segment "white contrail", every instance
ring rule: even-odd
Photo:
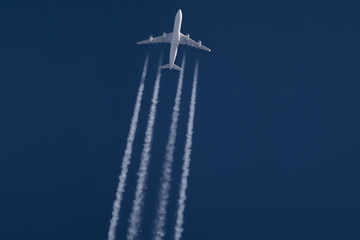
[[[115,240],[116,230],[117,225],[119,217],[120,208],[122,200],[127,177],[128,167],[130,163],[134,140],[137,127],[139,113],[141,106],[141,102],[143,94],[144,88],[144,84],[146,76],[148,64],[149,57],[147,54],[145,61],[141,78],[140,86],[139,87],[135,105],[133,114],[130,126],[130,130],[128,135],[126,147],[122,162],[122,167],[121,172],[119,176],[119,181],[116,193],[116,198],[113,204],[112,219],[111,217],[110,224],[108,234],[108,240]]]
[[[166,152],[161,181],[159,196],[159,204],[155,221],[154,236],[154,240],[161,240],[165,234],[164,225],[165,225],[166,217],[168,200],[169,196],[172,167],[174,155],[175,143],[177,132],[178,119],[180,111],[180,105],[182,89],[184,70],[186,57],[184,54],[180,71],[177,89],[172,115],[172,121],[170,127],[170,132],[166,148]]]
[[[129,220],[129,224],[127,239],[130,240],[134,240],[138,235],[140,227],[141,221],[141,214],[144,201],[145,194],[146,182],[148,167],[150,160],[154,126],[156,114],[158,99],[159,88],[160,86],[161,70],[160,68],[162,60],[162,55],[161,53],[159,63],[158,70],[154,87],[151,106],[147,124],[144,143],[142,152],[140,166],[137,174],[138,176],[135,195],[135,198],[133,202],[132,211]]]
[[[178,203],[178,209],[176,215],[175,232],[174,236],[174,240],[180,240],[183,231],[184,215],[186,196],[186,192],[188,184],[188,179],[190,167],[190,163],[191,159],[190,157],[192,149],[192,142],[193,128],[195,112],[196,98],[197,87],[198,71],[198,62],[197,60],[195,67],[193,82],[189,114],[187,129],[186,139],[185,150],[183,158],[183,162],[181,179]]]

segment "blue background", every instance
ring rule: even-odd
[[[237,240],[284,239],[360,239],[360,136],[360,1],[287,1],[283,0],[203,1],[88,1],[2,1],[0,7],[0,239],[8,240],[29,239],[39,240],[48,239],[106,239],[120,167],[145,55],[150,53],[150,63],[139,124],[118,233],[119,239],[124,239],[135,186],[136,176],[159,54],[164,50],[164,64],[168,61],[169,46],[137,46],[134,42],[148,38],[149,34],[157,35],[172,31],[174,15],[180,7],[183,12],[182,30],[212,49],[211,54],[188,48],[174,171],[166,239],[172,239],[175,210],[195,59],[200,59],[198,97],[195,120],[194,139],[183,239],[233,239]],[[157,191],[178,76],[177,71],[163,71],[154,139],[141,239],[151,239],[152,222],[156,207]],[[179,66],[185,47],[180,47],[177,62]]]

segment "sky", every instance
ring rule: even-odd
[[[135,42],[172,31],[176,10],[183,9],[182,31],[212,49],[210,53],[180,46],[176,62],[178,66],[185,51],[187,56],[171,193],[165,239],[172,239],[175,212],[195,61],[199,58],[199,73],[192,155],[183,239],[227,239],[231,240],[292,239],[360,239],[360,125],[360,2],[355,0],[308,0],[176,1],[80,1],[1,1],[0,6],[0,219],[0,239],[19,240],[106,239],[123,154],[145,57],[149,53],[149,68],[123,206],[117,231],[118,239],[124,239],[135,188],[136,178],[159,56],[162,50],[167,64],[169,51],[168,45],[138,46]],[[159,182],[179,72],[164,70],[162,76],[142,229],[139,239],[151,239]]]

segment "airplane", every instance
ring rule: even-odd
[[[179,44],[185,45],[204,50],[210,52],[211,50],[202,44],[201,40],[197,41],[197,42],[190,38],[190,34],[185,35],[180,32],[182,20],[182,12],[180,8],[175,17],[173,32],[167,33],[162,33],[164,34],[157,37],[149,36],[149,39],[137,42],[137,44],[141,44],[164,43],[171,43],[169,58],[169,64],[161,66],[161,69],[175,69],[180,71],[181,69],[179,66],[175,65],[175,61]]]

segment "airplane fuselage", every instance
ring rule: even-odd
[[[179,10],[176,15],[175,18],[172,37],[170,50],[169,61],[170,69],[171,69],[175,62],[176,57],[177,55],[178,47],[180,40],[180,32],[182,21],[182,14],[181,10]]]

